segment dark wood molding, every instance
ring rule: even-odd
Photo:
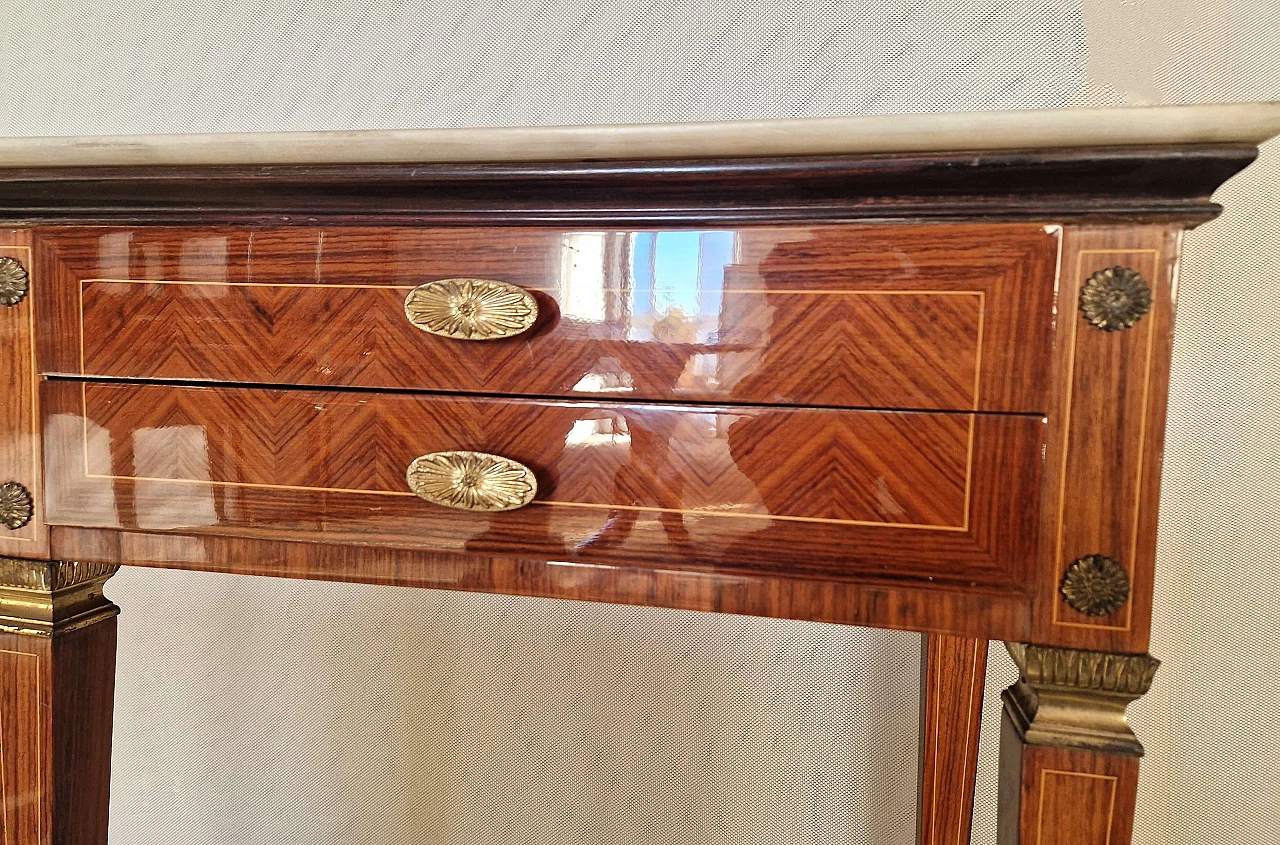
[[[1252,144],[1215,144],[1014,151],[672,161],[479,164],[39,168],[0,168],[0,219],[27,225],[47,223],[100,223],[379,224],[485,225],[580,224],[642,225],[652,223],[700,225],[839,219],[1041,219],[1157,221],[1199,224],[1219,213],[1211,192],[1256,158]]]

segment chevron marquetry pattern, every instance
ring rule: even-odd
[[[1042,425],[1031,417],[754,407],[638,406],[290,390],[50,382],[45,388],[45,413],[78,424],[50,426],[50,524],[183,529],[531,556],[653,562],[665,566],[785,566],[789,569],[1008,585],[1028,560],[1035,529],[1023,509],[1037,497]],[[403,471],[414,456],[445,449],[474,449],[519,460],[539,475],[539,502],[521,510],[491,515],[444,510],[408,494]],[[970,419],[973,426],[973,461],[969,462]]]
[[[907,293],[855,293],[835,295],[777,294],[730,294],[725,300],[723,344],[734,351],[722,355],[719,379],[726,392],[755,400],[794,404],[824,404],[881,407],[965,409],[974,407],[982,315],[982,295],[974,294]],[[885,392],[885,385],[896,385],[891,399]]]
[[[38,320],[50,341],[44,374],[208,381],[209,388],[45,381],[50,525],[179,531],[682,568],[751,568],[998,589],[1025,583],[1034,553],[1041,460],[1057,232],[1032,224],[758,226],[718,232],[577,232],[551,228],[86,228],[43,231],[34,245],[47,282]],[[413,328],[402,314],[404,293],[427,280],[460,276],[499,279],[534,292],[542,316],[526,336],[472,344],[433,337]],[[431,506],[408,493],[404,468],[420,454],[455,449],[485,451],[515,459],[538,473],[539,501],[509,514],[469,514]],[[423,390],[452,395],[333,390],[348,387]]]
[[[949,410],[1042,411],[1056,237],[1040,227],[1001,227],[1000,238],[981,238],[982,226],[835,226],[749,229],[706,234],[734,254],[662,253],[665,233],[581,233],[540,229],[289,229],[252,234],[231,230],[81,230],[49,236],[42,244],[57,272],[50,328],[60,337],[53,371],[115,377],[442,390],[522,395],[608,395],[615,398]],[[403,315],[403,297],[415,284],[452,275],[499,279],[533,290],[544,315],[528,334],[507,341],[471,342],[432,337],[411,326]]]
[[[790,568],[1007,583],[1028,560],[1034,522],[1019,514],[1037,496],[1042,425],[1030,417],[791,408],[620,405],[357,392],[55,382],[45,384],[45,413],[83,423],[51,427],[49,446],[52,525],[182,528],[451,550],[460,549],[572,559],[650,560],[667,566],[775,564],[786,559]],[[469,514],[430,505],[409,494],[403,474],[410,461],[423,453],[463,448],[503,455],[534,469],[539,481],[538,501],[520,510],[501,514]]]
[[[411,460],[427,452],[466,449],[503,455],[533,468],[545,482],[540,499],[569,503],[722,511],[727,513],[963,528],[968,471],[968,414],[914,414],[801,409],[708,410],[652,406],[629,407],[375,394],[85,384],[85,417],[112,435],[112,475],[312,488],[406,493],[405,471]],[[138,460],[139,432],[145,432],[145,461]]]

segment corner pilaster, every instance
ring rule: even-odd
[[[103,583],[119,569],[116,565],[0,557],[0,841],[17,845],[106,845],[118,608],[103,596]]]

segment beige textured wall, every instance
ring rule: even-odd
[[[648,842],[909,843],[912,832],[916,638],[824,626],[556,602],[126,569],[108,587],[122,608],[112,843],[401,843]],[[10,0],[0,14],[0,134],[576,122],[1280,98],[1280,24],[1273,0],[1022,2],[723,2],[656,4],[569,0],[537,5],[488,0],[473,4],[217,0],[200,5]],[[1280,841],[1279,732],[1268,718],[1280,705],[1280,148],[1271,146],[1257,165],[1221,193],[1229,213],[1188,237],[1175,356],[1153,651],[1167,662],[1148,698],[1134,707],[1134,722],[1149,748],[1139,805],[1139,843]],[[975,843],[993,842],[995,708],[989,706]],[[996,649],[990,691],[1007,684],[1010,664]]]
[[[1149,695],[1133,707],[1132,722],[1149,749],[1138,806],[1139,845],[1220,840],[1260,845],[1280,841],[1280,757],[1272,753],[1280,741],[1276,723],[1265,716],[1280,707],[1280,145],[1271,141],[1245,176],[1230,183],[1217,195],[1227,212],[1187,236],[1181,285],[1166,450],[1152,652],[1166,661]],[[1089,80],[1160,103],[1280,98],[1280,11],[1272,0],[1249,0],[1232,4],[1179,1],[1141,4],[1090,3],[1085,8],[1091,42]],[[1143,34],[1127,54],[1121,32]],[[1106,33],[1104,49],[1093,50],[1094,33]]]
[[[1280,705],[1280,142],[1265,145],[1255,165],[1216,194],[1226,213],[1187,235],[1181,279],[1161,504],[1156,596],[1151,652],[1165,661],[1149,694],[1131,707],[1131,722],[1147,748],[1139,794],[1134,845],[1220,841],[1256,845],[1280,841],[1280,731],[1269,717]],[[1280,12],[1271,0],[1230,3],[1183,0],[1143,3],[1087,0],[1088,78],[1076,101],[1080,105],[1280,99]],[[995,747],[985,746],[974,845],[995,843]],[[1017,676],[1002,647],[993,648],[985,725],[990,738],[999,726],[995,695]]]

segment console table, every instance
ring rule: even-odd
[[[1125,722],[1125,705],[1145,693],[1159,663],[1147,654],[1163,430],[1182,232],[1218,213],[1210,193],[1254,158],[1257,144],[1280,131],[1280,103],[644,126],[0,140],[0,821],[10,845],[99,845],[106,841],[116,612],[101,586],[122,564],[581,599],[923,631],[920,843],[968,842],[987,639],[1006,641],[1022,675],[1003,696],[999,834],[1003,845],[1128,845],[1142,747]]]

